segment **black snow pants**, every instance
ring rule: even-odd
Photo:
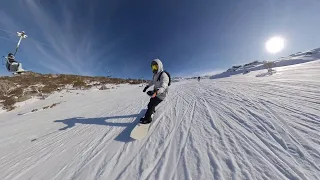
[[[157,97],[153,97],[155,98],[150,98],[150,102],[148,104],[148,109],[146,113],[145,112],[145,116],[144,118],[148,120],[151,120],[151,116],[154,112],[155,111],[155,107],[163,101]]]

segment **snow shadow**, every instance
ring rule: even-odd
[[[77,117],[65,119],[63,120],[56,120],[53,122],[64,123],[66,126],[58,130],[62,131],[73,127],[77,124],[86,124],[101,125],[110,126],[121,127],[125,127],[125,128],[114,140],[123,142],[127,142],[131,141],[130,134],[132,130],[136,125],[139,121],[141,117],[143,117],[147,109],[143,109],[137,114],[118,116],[103,117],[91,118]],[[110,121],[120,119],[130,118],[134,118],[135,116],[135,120],[130,122],[107,122]]]

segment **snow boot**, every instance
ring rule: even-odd
[[[152,122],[152,119],[151,118],[149,119],[143,117],[143,118],[140,119],[140,123],[143,124],[148,124]]]

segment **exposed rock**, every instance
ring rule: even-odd
[[[17,102],[22,102],[32,98],[32,96],[30,95],[25,95],[18,97],[16,101]]]
[[[103,85],[98,89],[101,90],[105,90],[109,89],[108,86],[107,88],[105,84]]]

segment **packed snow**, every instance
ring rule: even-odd
[[[34,179],[56,180],[131,179],[143,180],[148,179],[191,179],[198,180],[221,179],[244,179],[253,180],[260,179],[320,180],[320,60],[310,62],[275,68],[275,73],[270,74],[263,70],[259,70],[245,74],[239,74],[228,78],[196,80],[182,80],[171,85],[167,99],[159,105],[148,135],[141,141],[130,140],[130,132],[144,114],[149,98],[142,90],[141,85],[122,85],[116,89],[62,92],[53,94],[44,100],[31,100],[12,111],[0,113],[0,180],[21,180]]]

